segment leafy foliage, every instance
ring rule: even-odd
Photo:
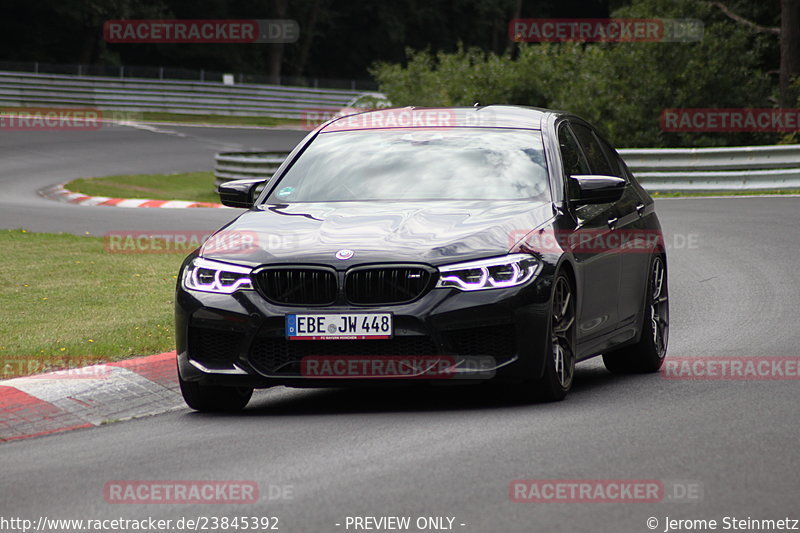
[[[771,107],[776,80],[760,67],[772,44],[769,36],[756,34],[713,11],[711,6],[687,0],[637,0],[613,14],[618,17],[645,18],[699,18],[705,23],[705,36],[700,42],[560,43],[520,44],[514,53],[497,54],[461,47],[453,53],[408,50],[407,65],[378,63],[371,71],[391,101],[398,105],[470,105],[477,101],[481,103],[520,104],[569,110],[599,126],[615,144],[629,147],[700,146],[775,142],[777,135],[748,133],[671,133],[660,130],[660,115],[664,108],[716,108]]]

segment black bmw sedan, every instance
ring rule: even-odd
[[[471,108],[393,108],[337,118],[314,130],[295,148],[269,182],[246,180],[228,182],[218,188],[223,204],[249,209],[188,256],[181,268],[176,295],[176,333],[180,386],[187,404],[198,411],[243,409],[255,388],[275,386],[320,387],[410,383],[507,383],[533,398],[562,400],[571,388],[576,363],[600,354],[611,372],[655,372],[662,366],[667,346],[669,317],[666,251],[653,202],[612,147],[589,123],[564,112],[512,106],[478,106]]]

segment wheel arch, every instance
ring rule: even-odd
[[[576,318],[579,314],[581,303],[581,293],[578,287],[577,271],[575,266],[568,255],[563,255],[556,265],[553,276],[554,282],[559,274],[563,272],[568,278],[572,287],[575,298],[575,306]]]

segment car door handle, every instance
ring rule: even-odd
[[[618,221],[618,218],[616,217],[611,217],[613,218],[609,218],[607,222],[608,223],[608,227],[613,230],[615,227]]]
[[[640,203],[636,205],[636,210],[640,218],[641,217],[644,215],[645,208],[645,205],[641,203]]]

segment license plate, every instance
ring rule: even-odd
[[[349,314],[294,314],[286,315],[286,335],[289,340],[348,340],[387,339],[391,338],[393,330],[392,317],[391,313],[351,313]]]

